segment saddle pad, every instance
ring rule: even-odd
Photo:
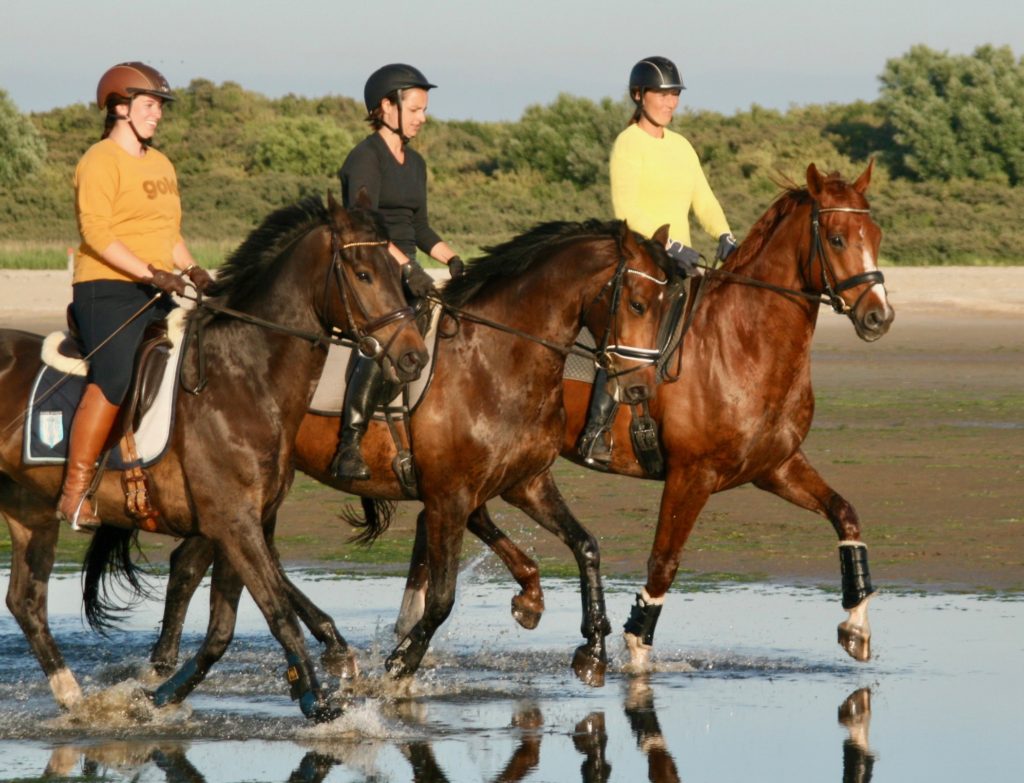
[[[581,381],[592,384],[596,373],[596,367],[593,359],[575,354],[568,354],[562,378],[569,380]],[[576,343],[591,349],[596,348],[596,340],[588,328],[584,327],[577,337]]]
[[[27,413],[24,438],[24,462],[29,465],[62,464],[67,457],[67,441],[73,417],[88,379],[64,366],[57,369],[44,363],[33,384]],[[184,310],[178,308],[168,318],[168,337],[172,344],[168,351],[166,369],[152,404],[144,413],[134,433],[142,468],[157,462],[167,448],[178,386],[177,381],[183,353],[180,349],[184,327]],[[113,448],[108,458],[107,467],[120,470],[128,469],[118,448]],[[67,336],[63,333],[54,333],[47,338],[47,343],[61,342]],[[81,360],[74,360],[79,367],[85,366]]]
[[[309,407],[310,411],[319,415],[340,416],[342,411],[349,366],[353,359],[353,349],[346,346],[333,344],[329,347],[328,356]],[[417,380],[408,384],[410,399],[410,410],[414,409],[416,404],[426,391],[433,373],[435,350],[431,350],[431,346],[436,346],[438,325],[442,308],[434,307],[431,314],[430,326],[424,338],[430,354],[427,365]],[[387,402],[391,402],[400,396],[401,388],[393,398]]]

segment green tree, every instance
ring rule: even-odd
[[[969,56],[958,56],[917,45],[902,57],[889,60],[881,77],[882,89],[879,103],[891,122],[902,165],[908,174],[919,180],[967,178],[1007,182],[1014,185],[1024,182],[1024,60],[1017,61],[1008,47],[980,46]]]
[[[248,146],[248,158],[246,168],[253,172],[279,172],[312,176],[333,174],[353,145],[352,136],[332,118],[308,115],[300,117],[278,116],[256,127],[252,141]]]
[[[43,166],[46,156],[46,145],[42,137],[31,121],[20,112],[4,90],[0,89],[0,184],[13,184],[37,171]]]

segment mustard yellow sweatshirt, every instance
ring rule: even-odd
[[[663,224],[670,224],[670,238],[691,246],[689,215],[691,208],[703,229],[716,239],[723,233],[731,233],[725,216],[705,177],[697,155],[689,141],[679,134],[666,128],[662,139],[654,138],[634,124],[620,133],[613,146],[610,161],[611,193],[615,217],[626,220],[631,228],[649,238]]]
[[[76,215],[82,240],[75,258],[73,283],[97,280],[133,280],[104,262],[101,252],[118,239],[144,262],[167,271],[173,271],[172,249],[180,240],[181,207],[175,170],[168,157],[150,147],[142,158],[133,157],[109,137],[93,145],[81,158],[75,171]]]

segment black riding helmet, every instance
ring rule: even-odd
[[[659,56],[650,56],[636,63],[632,68],[629,79],[629,93],[637,108],[634,118],[634,122],[644,113],[642,106],[644,92],[649,89],[664,90],[681,90],[686,89],[676,66],[670,59]],[[650,117],[646,117],[649,121],[653,122]]]
[[[402,131],[401,107],[402,91],[406,89],[417,88],[429,90],[437,86],[430,83],[421,71],[411,65],[396,63],[382,66],[369,77],[364,88],[364,101],[368,113],[372,114],[380,105],[383,99],[392,93],[397,93],[397,103],[399,110],[399,123],[397,128],[386,127],[400,136],[404,142],[408,141]]]

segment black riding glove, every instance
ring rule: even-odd
[[[434,282],[432,277],[415,261],[411,261],[402,266],[402,277],[405,284],[410,293],[415,297],[422,298],[434,291]]]
[[[683,277],[695,275],[700,256],[698,251],[679,242],[670,240],[668,245],[666,251],[669,256],[675,263],[677,270]]]
[[[731,233],[725,233],[720,236],[716,253],[716,261],[725,261],[729,256],[738,247],[737,242]]]
[[[193,264],[185,270],[185,272],[192,284],[199,293],[204,293],[213,283],[213,278],[206,270],[195,264]]]
[[[150,264],[148,268],[152,275],[152,279],[145,281],[168,294],[176,294],[180,296],[185,294],[186,290],[186,285],[184,279],[180,276],[176,274],[155,268]]]
[[[455,255],[450,258],[447,263],[451,279],[459,278],[463,273],[464,269],[464,263],[459,256]]]

